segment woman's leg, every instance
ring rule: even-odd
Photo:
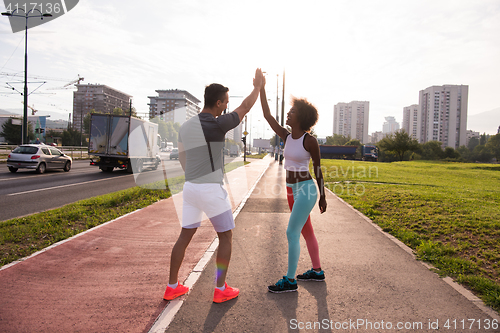
[[[314,182],[312,180],[292,184],[294,202],[291,213],[287,230],[288,248],[288,268],[287,277],[290,279],[295,279],[295,277],[298,261],[300,254],[300,235],[310,213],[316,202],[317,196],[317,190]],[[310,186],[311,182],[313,186]]]
[[[316,238],[314,232],[310,217],[309,215],[305,224],[303,227],[301,232],[305,240],[312,263],[313,269],[320,269],[321,267],[319,253],[319,246]],[[292,211],[294,203],[293,192],[292,188],[287,186],[287,198],[290,210]]]

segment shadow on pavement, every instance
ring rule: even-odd
[[[293,319],[297,319],[297,315],[298,297],[299,297],[298,292],[279,293],[279,294],[267,292],[267,299],[275,302],[276,308],[280,310],[282,314],[282,318],[286,319],[287,326],[288,328],[288,332],[298,332],[292,328],[289,324]]]
[[[317,310],[318,308],[317,314],[318,317],[316,322],[323,323],[326,321],[330,322],[330,315],[328,309],[328,303],[327,299],[328,291],[327,284],[326,282],[302,281],[298,281],[299,289],[304,289],[308,291],[310,295],[314,297],[317,303]],[[327,332],[326,330],[322,330],[322,332]]]
[[[231,300],[220,304],[212,303],[208,314],[205,321],[202,333],[209,333],[214,332],[217,327],[222,319],[231,308],[238,302],[238,298]]]

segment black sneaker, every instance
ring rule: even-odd
[[[289,292],[293,292],[297,291],[297,281],[291,282],[287,276],[283,276],[283,279],[281,279],[274,285],[268,286],[268,288],[269,292],[278,293]]]
[[[323,270],[318,273],[319,272],[314,271],[314,269],[311,269],[306,272],[302,274],[298,275],[297,275],[296,279],[302,281],[325,281],[325,277],[324,272]]]

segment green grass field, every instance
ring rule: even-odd
[[[80,201],[60,208],[23,217],[0,222],[0,266],[22,258],[67,238],[128,213],[147,206],[170,196],[170,190],[150,190],[138,187],[129,189]]]
[[[439,270],[439,274],[451,276],[474,291],[491,307],[500,311],[500,165],[433,162],[423,161],[384,163],[375,163],[356,161],[330,160],[321,160],[326,184],[333,192],[367,216],[389,233],[395,236],[413,249],[419,259],[430,262]]]
[[[0,222],[0,266],[4,265],[24,257],[28,256],[53,244],[73,236],[81,232],[131,212],[145,207],[181,191],[184,183],[184,176],[169,179],[163,183],[154,183],[136,187],[117,192],[79,201],[63,207],[23,217]],[[227,173],[250,162],[239,161],[225,164],[225,172]]]

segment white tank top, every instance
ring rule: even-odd
[[[305,150],[304,145],[304,141],[306,133],[304,133],[301,137],[297,139],[293,139],[290,133],[286,139],[284,151],[284,158],[285,162],[284,165],[285,170],[294,171],[309,171],[309,163],[311,156],[309,152]]]

